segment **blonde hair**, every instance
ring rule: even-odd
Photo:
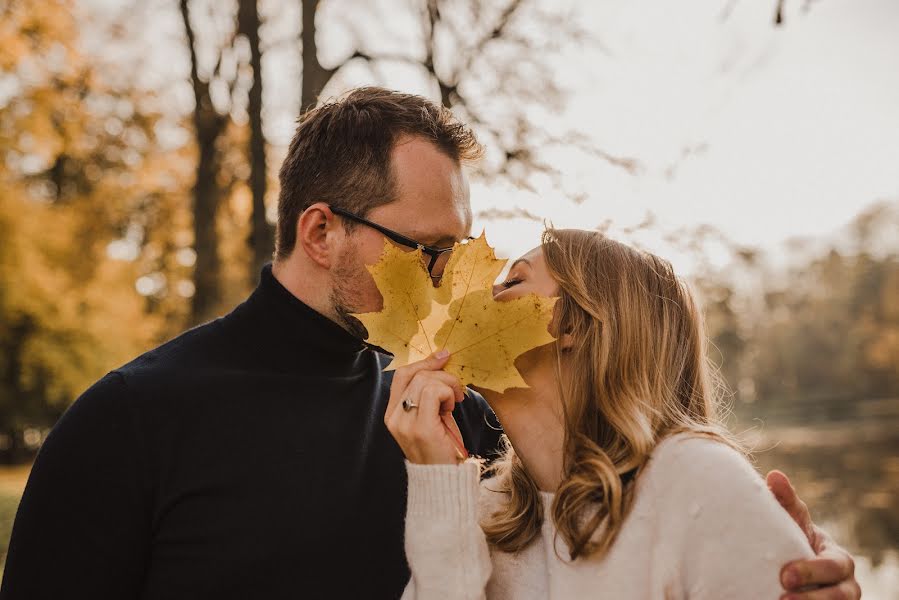
[[[560,290],[553,327],[569,335],[576,343],[566,351],[555,343],[556,376],[561,392],[565,433],[563,479],[553,501],[552,516],[558,533],[568,545],[572,560],[585,556],[601,557],[609,550],[631,507],[636,478],[661,438],[681,431],[711,437],[738,448],[718,418],[722,391],[706,355],[706,339],[701,315],[687,285],[676,276],[669,262],[608,238],[595,231],[549,229],[543,233],[542,247],[546,263]],[[502,456],[492,467],[496,476],[491,486],[509,496],[500,509],[482,524],[489,541],[506,553],[523,549],[539,534],[543,512],[537,487],[508,443]]]

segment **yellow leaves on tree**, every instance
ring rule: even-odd
[[[11,408],[11,421],[3,425],[11,427],[40,413],[46,405],[65,406],[105,373],[158,343],[159,333],[165,325],[164,315],[147,314],[145,299],[135,292],[134,282],[138,275],[138,264],[107,258],[103,241],[79,237],[81,215],[71,206],[63,208],[36,202],[27,197],[27,190],[11,182],[0,173],[0,324],[0,360],[17,366],[0,385],[0,404]]]
[[[555,340],[548,330],[555,299],[531,294],[504,302],[493,301],[492,286],[507,261],[497,259],[483,234],[478,238],[465,244],[457,244],[445,269],[440,285],[435,288],[423,264],[421,251],[406,252],[387,241],[380,261],[369,269],[383,297],[383,309],[379,312],[355,314],[368,330],[367,341],[392,353],[395,357],[387,369],[394,369],[420,360],[441,349],[449,351],[452,355],[444,370],[459,377],[463,385],[473,385],[501,392],[513,387],[527,387],[514,365],[514,360],[524,352]]]

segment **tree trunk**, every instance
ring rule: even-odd
[[[319,62],[317,55],[317,48],[315,36],[316,30],[315,17],[319,0],[302,0],[302,62],[303,66],[302,77],[301,104],[301,114],[316,105],[320,94],[334,73],[335,69],[325,69]]]
[[[194,245],[196,256],[194,276],[195,292],[192,298],[191,315],[192,324],[203,322],[212,316],[221,299],[220,279],[221,267],[219,253],[219,238],[216,226],[216,218],[221,197],[221,191],[216,180],[220,166],[220,159],[216,147],[218,136],[215,125],[199,123],[213,119],[220,120],[220,115],[196,114],[197,132],[197,142],[199,154],[196,172],[196,181],[193,191]]]
[[[220,164],[217,142],[227,123],[227,118],[216,111],[209,94],[209,83],[199,78],[194,34],[189,17],[188,0],[180,0],[180,11],[185,29],[191,62],[191,79],[195,100],[193,119],[198,155],[192,205],[194,220],[194,249],[196,253],[196,261],[194,269],[194,280],[195,290],[192,299],[190,319],[192,324],[200,323],[212,317],[221,300],[220,280],[221,266],[218,250],[219,243],[216,225],[216,216],[222,193],[217,180]]]
[[[251,52],[251,65],[253,72],[253,83],[249,92],[248,105],[250,128],[249,150],[250,174],[249,183],[252,195],[252,221],[249,242],[252,252],[249,277],[250,282],[256,282],[261,268],[264,264],[272,259],[274,234],[272,226],[267,222],[266,215],[265,199],[267,184],[266,144],[262,127],[262,77],[260,40],[259,36],[260,22],[256,0],[240,0],[238,16],[238,31],[247,37]]]

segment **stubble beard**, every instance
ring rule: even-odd
[[[367,330],[361,322],[351,314],[361,312],[358,301],[358,282],[363,281],[366,274],[355,253],[352,249],[347,249],[338,258],[332,281],[333,283],[330,295],[330,303],[340,325],[351,334],[361,340],[367,339],[368,334]]]

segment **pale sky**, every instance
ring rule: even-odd
[[[721,2],[666,3],[645,1],[583,3],[585,18],[594,22],[612,56],[580,56],[568,77],[574,80],[566,114],[572,123],[581,123],[608,152],[638,157],[647,167],[636,178],[591,160],[564,162],[565,175],[579,181],[591,196],[581,205],[478,187],[472,192],[475,207],[518,205],[561,226],[592,227],[609,218],[624,227],[640,222],[650,210],[663,230],[705,223],[713,224],[739,243],[775,250],[789,237],[830,235],[873,201],[899,198],[899,3],[894,0],[818,0],[806,14],[788,13],[785,27],[776,30],[771,24],[774,2],[738,2],[727,22],[720,22]],[[540,225],[522,221],[485,223],[494,242],[513,255],[525,250],[540,230]],[[698,149],[671,174],[667,172],[687,148]]]

